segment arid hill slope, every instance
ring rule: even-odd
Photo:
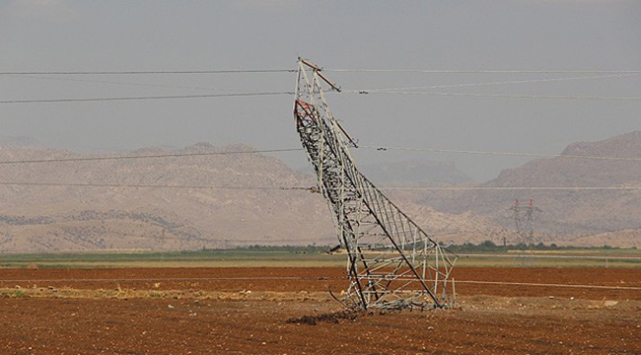
[[[473,211],[490,218],[506,227],[512,227],[514,223],[510,209],[518,198],[522,206],[530,200],[543,211],[534,222],[535,232],[551,235],[543,239],[548,240],[561,236],[567,240],[581,236],[580,240],[590,240],[598,245],[609,241],[616,245],[617,231],[624,231],[625,239],[638,244],[641,233],[633,233],[641,227],[641,132],[636,131],[597,142],[570,144],[559,157],[534,160],[518,168],[505,170],[495,179],[482,185],[486,190],[469,191],[447,196],[436,194],[429,195],[421,202],[444,212],[459,213]],[[597,234],[611,237],[586,239],[585,236]],[[637,236],[635,241],[632,235]]]
[[[216,147],[204,142],[178,151],[151,148],[121,154],[126,155],[192,155],[179,157],[83,160],[92,157],[61,150],[34,148],[0,148],[0,161],[63,160],[56,162],[39,162],[4,164],[0,176],[0,252],[43,252],[85,250],[174,250],[225,247],[248,244],[336,244],[331,216],[321,195],[300,188],[313,186],[314,182],[310,176],[293,171],[279,159],[255,153],[230,154],[234,152],[253,152],[254,148],[244,145]],[[485,235],[501,229],[481,218],[467,215],[448,215],[409,201],[398,202],[429,233],[451,239]],[[93,158],[108,158],[114,155],[106,155]]]

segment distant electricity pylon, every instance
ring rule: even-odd
[[[509,209],[512,213],[517,235],[519,242],[526,246],[532,243],[534,238],[534,221],[543,211],[537,207],[535,207],[532,199],[530,199],[527,206],[521,206],[518,199],[516,199],[514,205]]]
[[[331,113],[325,97],[323,86],[335,91],[341,90],[323,75],[320,68],[306,60],[299,59],[294,108],[296,128],[318,178],[318,189],[328,202],[333,218],[339,242],[347,251],[347,272],[350,283],[344,299],[340,300],[348,309],[365,310],[372,308],[401,309],[409,307],[425,307],[444,308],[454,304],[453,282],[449,278],[456,259],[451,253],[445,250],[375,187],[357,168],[351,156],[349,147],[357,147],[355,142]]]

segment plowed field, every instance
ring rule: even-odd
[[[356,317],[324,316],[341,310],[341,306],[330,298],[328,288],[338,294],[346,285],[343,268],[242,268],[128,269],[0,269],[0,354],[471,354],[641,354],[641,272],[637,269],[457,268],[455,272],[458,308],[443,311],[368,313]]]

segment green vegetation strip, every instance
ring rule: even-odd
[[[267,247],[253,246],[228,250],[211,250],[172,252],[87,253],[4,254],[0,256],[0,268],[102,268],[145,267],[344,267],[346,260],[346,254],[326,254],[329,247],[319,246],[297,247]],[[469,244],[449,248],[459,255],[456,267],[641,267],[641,250],[633,249],[598,248],[512,249],[488,244],[484,242],[476,246]]]
[[[269,248],[259,250],[249,249],[215,250],[175,252],[86,253],[42,254],[7,254],[0,256],[0,268],[26,268],[30,267],[45,268],[97,268],[120,267],[229,267],[288,266],[295,267],[342,266],[345,261],[345,256],[337,255],[331,255],[315,250],[307,250],[307,248],[290,248],[277,250]]]

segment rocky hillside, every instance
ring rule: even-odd
[[[33,142],[20,139],[0,146],[0,253],[102,250],[177,250],[227,247],[250,244],[332,244],[336,242],[330,213],[321,195],[301,188],[314,186],[314,179],[309,175],[294,171],[277,158],[258,154],[251,146],[237,145],[218,147],[203,143],[177,150],[151,148],[121,153],[122,157],[160,155],[163,158],[111,159],[114,155],[88,156],[64,150],[45,149]],[[516,242],[513,215],[509,210],[517,198],[524,204],[531,199],[543,212],[534,220],[535,242],[584,245],[641,246],[641,132],[633,132],[598,142],[570,144],[559,157],[534,160],[520,167],[503,171],[496,179],[481,185],[484,190],[430,192],[430,190],[395,188],[382,189],[398,206],[435,238],[446,243],[487,240]],[[378,186],[422,186],[425,176],[431,185],[444,186],[456,179],[469,186],[465,176],[454,167],[422,162],[406,162],[399,165],[389,164],[377,167],[362,167],[363,172]]]
[[[641,229],[641,132],[633,132],[597,142],[570,144],[559,157],[534,160],[520,167],[503,171],[497,178],[482,185],[486,190],[467,191],[455,194],[431,194],[420,201],[446,213],[461,213],[473,211],[487,217],[508,228],[514,228],[512,212],[508,211],[514,204],[516,199],[525,202],[532,199],[535,205],[543,211],[534,222],[534,228],[541,240],[592,241],[584,244],[621,244],[616,241],[618,231],[625,235],[626,245],[641,244],[628,236],[637,235],[632,231]],[[589,235],[601,235],[601,238],[585,238]],[[564,189],[571,186],[575,189]],[[529,187],[535,189],[521,189]]]
[[[336,240],[330,215],[322,196],[299,188],[312,186],[314,182],[310,176],[292,170],[277,158],[254,153],[238,154],[234,152],[253,152],[254,148],[244,145],[218,147],[202,143],[176,151],[152,148],[122,153],[123,156],[164,155],[164,158],[109,159],[115,155],[93,156],[80,155],[69,151],[37,148],[0,148],[0,200],[0,252],[42,252],[92,250],[173,250],[227,247],[246,244],[334,244]],[[468,215],[448,215],[406,200],[400,202],[405,211],[429,232],[448,240],[486,234],[501,229],[484,219]],[[43,160],[58,160],[54,162],[37,162]]]

